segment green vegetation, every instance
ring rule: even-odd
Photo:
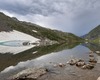
[[[26,33],[37,38],[42,39],[46,39],[47,38],[51,40],[57,41],[61,43],[66,42],[78,42],[82,40],[82,39],[78,37],[73,34],[60,31],[56,30],[54,30],[42,27],[38,25],[28,22],[24,22],[20,21],[13,17],[14,18],[11,18],[7,16],[2,13],[0,13],[0,31],[8,31],[17,30],[21,32]],[[38,32],[31,31],[34,30]]]
[[[98,43],[100,43],[100,25],[98,26],[92,30],[86,35],[85,34],[85,39],[88,39],[89,42]]]
[[[91,42],[95,43],[99,43],[100,45],[100,38],[97,38],[91,41]]]

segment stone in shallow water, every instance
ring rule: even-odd
[[[87,69],[87,65],[84,65],[80,68],[84,69]]]
[[[100,78],[99,76],[97,80],[100,80]]]
[[[64,67],[66,65],[62,63],[58,63],[60,64],[58,66],[60,67]]]
[[[85,61],[81,59],[80,58],[78,62],[77,60],[76,66],[79,67],[84,66],[85,65]]]
[[[93,69],[94,67],[94,65],[93,65],[89,63],[90,64],[86,64],[81,67],[83,69]]]
[[[100,53],[100,51],[96,51],[96,53]]]
[[[93,63],[97,63],[96,59],[93,57],[89,57],[89,62]]]
[[[67,62],[67,63],[71,65],[75,65],[76,64],[78,60],[76,59],[71,59],[71,60]]]
[[[94,55],[93,54],[89,54],[89,57],[94,57]]]
[[[86,65],[85,64],[85,62],[77,62],[76,65],[78,67]]]

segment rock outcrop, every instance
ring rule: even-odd
[[[10,80],[35,80],[42,76],[43,75],[47,73],[47,69],[43,68],[30,68],[22,71],[10,78]]]

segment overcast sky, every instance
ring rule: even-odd
[[[54,29],[63,30],[61,31],[69,32],[73,33],[79,36],[83,35],[87,33],[92,29],[95,27],[100,24],[100,0],[0,0],[0,11],[5,13],[6,14],[12,17],[12,16],[16,17],[20,20],[26,21],[30,21],[37,24],[42,25],[42,26]]]

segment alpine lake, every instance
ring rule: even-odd
[[[97,79],[100,75],[100,53],[95,53],[98,51],[100,51],[100,44],[86,43],[72,43],[66,44],[68,43],[58,44],[44,46],[40,46],[24,45],[20,44],[23,42],[19,41],[11,41],[13,42],[8,42],[0,43],[0,80],[8,80],[10,76],[11,76],[25,69],[33,67],[43,66],[48,68],[51,69],[51,73],[48,74],[47,78],[43,78],[43,80],[97,80]],[[82,59],[87,63],[89,63],[89,55],[90,51],[93,51],[94,58],[96,59],[97,63],[96,62],[94,68],[89,70],[87,69],[85,70],[75,66],[74,64],[73,66],[66,63],[72,58]],[[66,66],[62,68],[57,68],[53,66],[56,64],[60,64],[58,63],[62,63],[66,65]]]

